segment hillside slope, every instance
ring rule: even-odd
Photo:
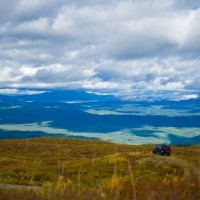
[[[168,157],[162,156],[156,156],[151,153],[153,145],[135,146],[115,144],[99,141],[53,138],[35,138],[37,139],[11,140],[0,141],[0,183],[41,186],[39,189],[34,190],[20,189],[20,190],[0,188],[0,199],[50,199],[54,200],[59,199],[177,199],[199,199],[199,182],[200,178],[199,174],[200,168],[199,152],[200,145],[180,147],[177,146],[173,147],[172,156]]]

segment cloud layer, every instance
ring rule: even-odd
[[[130,129],[125,129],[113,132],[106,133],[106,134],[102,133],[74,132],[69,130],[56,128],[49,126],[51,122],[42,122],[40,123],[18,124],[4,124],[0,125],[0,130],[11,131],[21,131],[42,132],[50,134],[62,134],[68,137],[77,137],[94,138],[105,141],[124,144],[133,144],[137,145],[146,144],[167,143],[171,143],[170,136],[171,135],[182,138],[186,141],[189,139],[192,139],[199,136],[199,134],[200,128],[185,128],[163,127],[159,127],[145,126],[140,128]],[[138,136],[137,131],[149,131],[153,133],[148,136]]]
[[[200,90],[200,42],[199,38],[200,34],[200,1],[172,0],[163,0],[162,2],[158,0],[127,0],[123,1],[117,0],[88,0],[84,1],[60,0],[29,1],[25,0],[11,0],[8,2],[4,1],[0,1],[0,10],[1,14],[0,25],[0,68],[1,72],[0,81],[0,87],[43,87],[51,87],[78,88],[100,90],[111,90],[131,91],[135,89],[154,90]]]

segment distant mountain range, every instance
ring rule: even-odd
[[[110,95],[98,95],[94,93],[89,93],[82,90],[52,90],[48,91],[43,92],[45,93],[37,94],[24,95],[12,94],[3,94],[5,95],[0,94],[0,98],[6,100],[14,100],[33,101],[47,102],[70,101],[85,101],[104,100],[117,100],[114,96]]]

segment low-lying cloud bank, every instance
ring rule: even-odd
[[[135,145],[144,144],[167,143],[171,143],[170,135],[179,138],[184,139],[184,143],[187,144],[187,140],[200,136],[200,128],[185,128],[165,127],[161,127],[145,126],[140,128],[126,129],[108,133],[102,133],[74,132],[69,130],[50,127],[50,122],[42,122],[40,123],[18,124],[1,124],[0,127],[1,130],[11,131],[38,132],[42,132],[50,134],[62,134],[68,137],[74,137],[95,138],[101,140],[106,141],[123,144],[137,144]],[[144,135],[147,130],[150,133]],[[9,134],[9,132],[6,133]],[[179,141],[176,142],[179,143]]]

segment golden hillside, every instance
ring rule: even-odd
[[[0,200],[9,199],[15,200],[51,199],[49,200],[64,199],[147,199],[151,200],[156,199],[182,199],[186,200],[199,199],[200,183],[200,159],[199,161],[200,146],[173,146],[171,157],[165,156],[152,155],[152,150],[155,145],[146,145],[136,146],[115,144],[99,141],[70,139],[52,138],[39,138],[35,139],[11,140],[0,140]],[[11,184],[33,186],[40,186],[37,188],[7,188],[4,184]]]

